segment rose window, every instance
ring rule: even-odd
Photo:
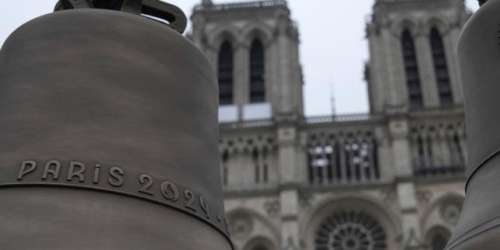
[[[244,238],[250,234],[252,232],[253,228],[253,222],[252,217],[245,213],[235,213],[237,214],[232,214],[228,216],[229,228],[229,230],[231,234],[234,238]]]
[[[443,203],[440,208],[440,214],[443,219],[448,223],[452,225],[456,225],[459,219],[461,213],[461,209],[463,204],[463,202],[459,200],[452,200]]]
[[[316,233],[315,244],[315,249],[318,250],[386,250],[386,233],[380,224],[370,216],[362,212],[346,211],[341,212],[338,212],[326,218],[321,224]]]

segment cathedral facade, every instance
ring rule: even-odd
[[[299,55],[300,35],[285,0],[272,0],[218,4],[205,0],[195,7],[191,18],[193,23],[192,40],[207,56],[218,73],[221,171],[225,190],[225,202],[230,229],[236,250],[442,250],[458,218],[464,197],[465,144],[463,102],[455,49],[460,30],[469,15],[462,0],[375,0],[371,19],[366,25],[366,36],[369,42],[370,58],[365,70],[370,102],[370,112],[366,114],[317,117],[305,117],[304,110],[302,70]]]

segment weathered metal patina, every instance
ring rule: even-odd
[[[186,17],[176,6],[153,0],[94,1],[62,0],[56,6],[57,12],[32,20],[18,29],[8,38],[0,52],[0,134],[0,221],[0,245],[2,249],[136,250],[141,249],[218,250],[231,249],[224,213],[218,158],[217,86],[214,72],[203,54],[181,35],[186,25]]]
[[[500,20],[498,16],[500,12],[500,0],[479,1],[482,6],[469,20],[462,31],[458,46],[458,54],[463,80],[463,91],[465,99],[466,122],[468,150],[468,160],[466,190],[466,197],[461,217],[452,237],[447,246],[447,250],[482,250],[499,249],[500,243],[500,198],[499,194],[500,186],[500,112],[499,106],[500,78]]]

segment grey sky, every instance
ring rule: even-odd
[[[350,1],[330,0],[288,0],[292,11],[293,18],[298,22],[301,34],[301,60],[304,67],[305,85],[306,114],[310,116],[330,114],[332,110],[332,93],[334,93],[337,113],[358,113],[367,111],[366,85],[363,79],[363,68],[368,56],[367,44],[364,35],[364,27],[371,10],[374,0],[354,0]],[[0,42],[4,41],[6,37],[20,25],[37,16],[51,12],[56,0],[18,0],[14,1],[5,1],[2,6],[3,12],[0,21]],[[201,0],[170,0],[180,7],[190,16],[192,6]],[[477,9],[477,0],[465,0],[470,9]],[[216,3],[229,2],[235,2],[226,0],[215,0]]]

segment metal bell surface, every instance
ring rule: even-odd
[[[498,18],[500,11],[500,0],[489,0],[474,14],[465,26],[459,39],[458,54],[463,80],[463,91],[465,98],[466,122],[468,157],[466,192],[466,197],[461,217],[452,237],[447,246],[447,250],[480,250],[497,249],[500,244],[500,198],[499,194],[500,186],[500,111],[499,107],[500,79],[500,24]]]
[[[0,246],[5,249],[135,250],[140,249],[218,250],[231,249],[224,217],[223,196],[220,178],[218,156],[217,87],[215,75],[206,57],[178,32],[185,28],[185,16],[181,16],[178,10],[158,1],[115,1],[110,5],[98,5],[101,1],[61,1],[57,12],[34,19],[18,29],[8,38],[0,52],[0,175]],[[155,16],[154,20],[143,16]]]

